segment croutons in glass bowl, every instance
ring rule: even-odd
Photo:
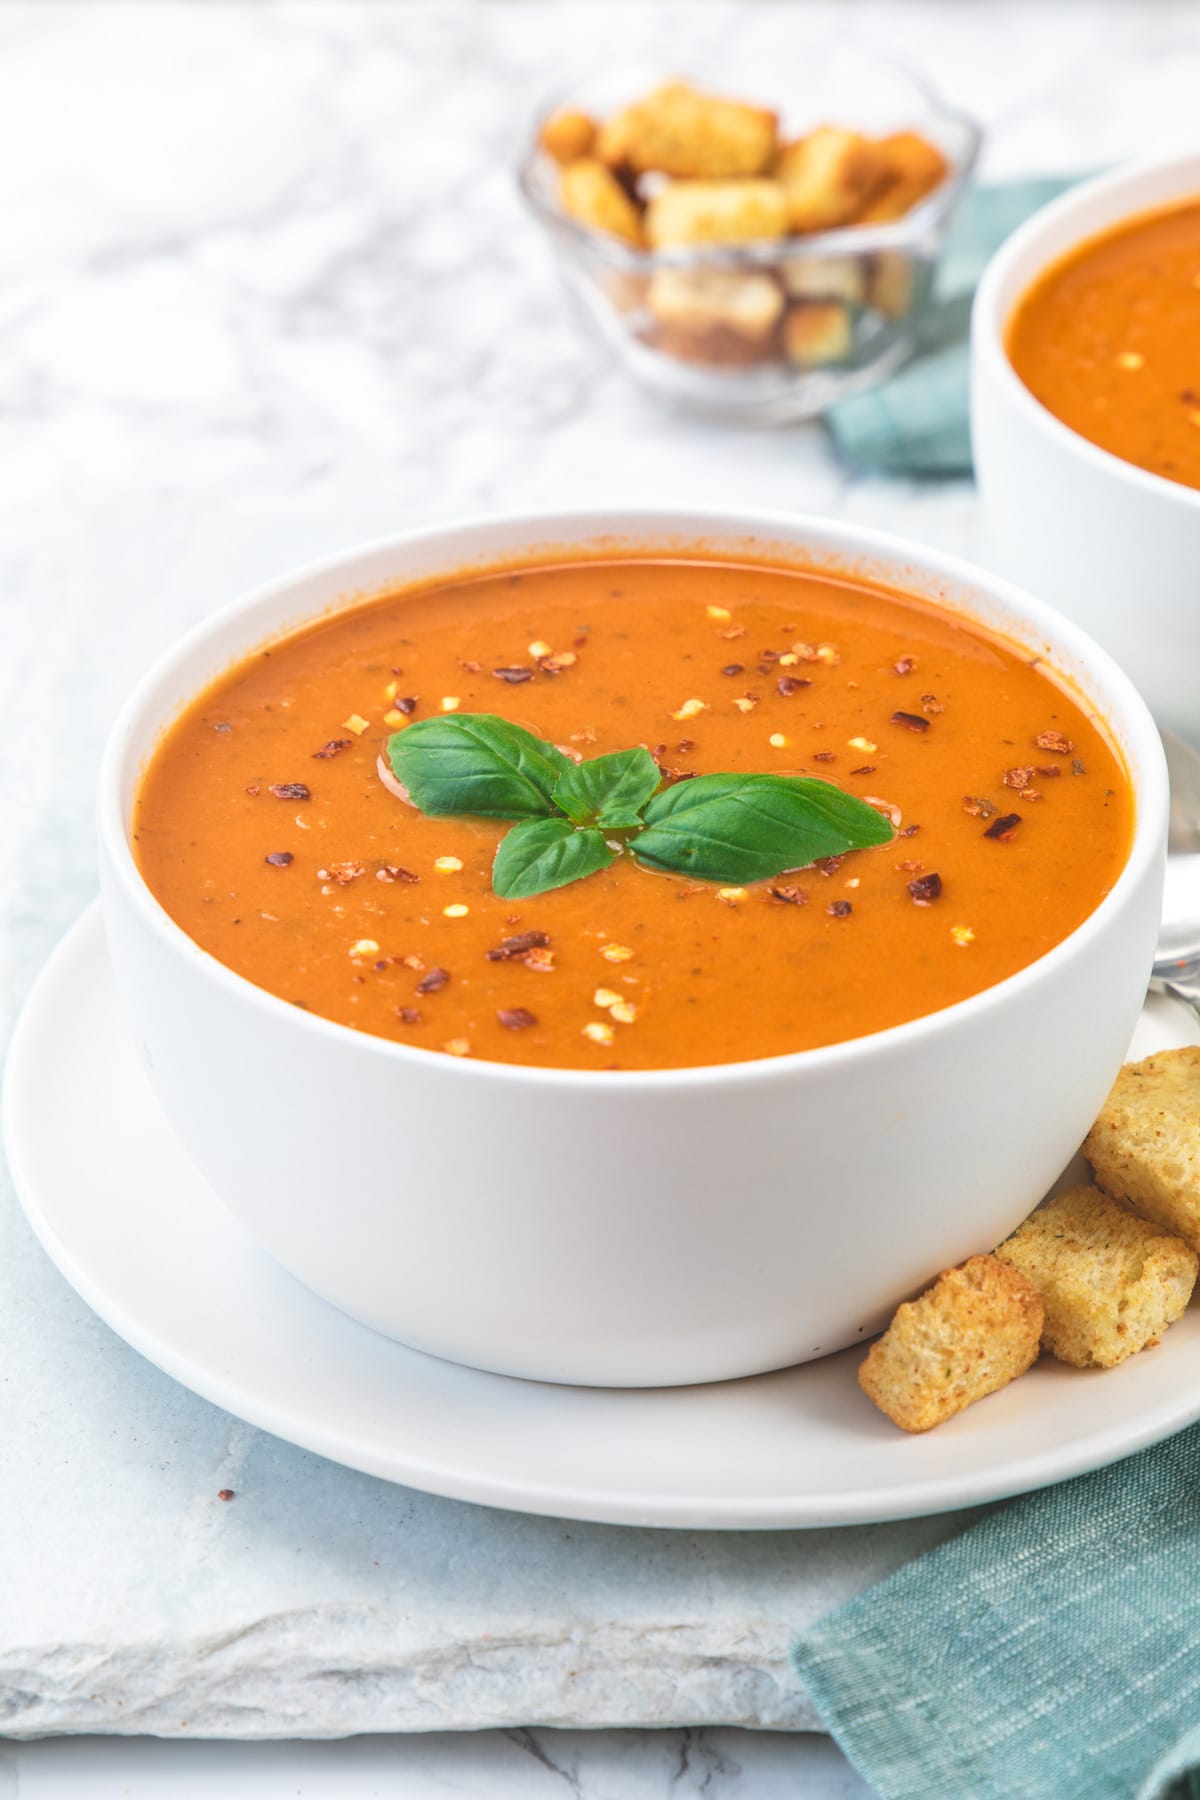
[[[636,380],[661,396],[735,419],[768,423],[805,418],[889,375],[911,351],[949,218],[972,169],[979,143],[978,129],[893,60],[844,45],[811,56],[800,90],[782,100],[770,77],[733,89],[732,78],[607,76],[559,93],[540,110],[520,172],[521,190],[555,245],[562,276],[593,327]]]

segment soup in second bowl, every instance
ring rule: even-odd
[[[148,887],[185,932],[227,966],[282,999],[359,1030],[448,1054],[566,1068],[640,1070],[741,1061],[826,1045],[902,1023],[964,999],[1028,965],[1078,926],[1111,888],[1127,857],[1133,817],[1129,782],[1109,737],[1037,659],[951,613],[877,585],[802,569],[644,556],[499,569],[400,591],[316,622],[262,648],[205,690],[168,731],[147,768],[134,813],[135,852]],[[605,812],[590,796],[572,814],[601,821],[579,844],[564,811],[538,826],[583,855],[566,884],[503,898],[496,850],[532,821],[512,809],[482,818],[452,795],[449,812],[434,816],[416,748],[438,720],[508,743],[514,723],[543,743],[531,762],[534,797],[541,769],[572,770],[577,802],[598,757],[626,752],[624,790]],[[701,776],[751,783],[765,774],[831,783],[808,791],[869,821],[859,847],[792,871],[764,877],[720,879],[727,813],[690,827],[650,858],[642,822],[706,792]],[[400,799],[389,752],[427,811]],[[716,875],[694,878],[700,847]]]
[[[1145,470],[1190,487],[1200,486],[1200,204],[1200,199],[1134,218],[1079,246],[1043,274],[1018,304],[1009,326],[1008,349],[1013,368],[1034,396],[1063,423],[1104,450]]]

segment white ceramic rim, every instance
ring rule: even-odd
[[[918,1043],[951,1023],[976,1017],[1042,979],[1045,970],[1086,948],[1149,872],[1165,838],[1168,798],[1165,758],[1153,719],[1136,688],[1118,664],[1076,625],[1014,585],[960,560],[885,532],[766,509],[740,509],[725,514],[699,506],[615,507],[499,511],[415,527],[315,561],[255,587],[202,621],[158,659],[135,686],[110,732],[99,773],[98,826],[100,844],[127,901],[167,949],[201,959],[208,975],[232,997],[289,1020],[292,1030],[354,1044],[405,1066],[436,1053],[350,1028],[293,1006],[230,969],[188,935],[155,898],[138,870],[123,819],[123,773],[131,742],[141,730],[154,691],[231,622],[302,583],[329,578],[368,557],[394,554],[400,571],[407,553],[462,531],[527,529],[530,548],[552,544],[580,548],[617,536],[635,553],[640,529],[647,544],[667,531],[693,534],[697,544],[761,534],[802,554],[804,536],[812,536],[813,551],[916,568],[958,588],[977,589],[1044,634],[1054,653],[1064,650],[1117,696],[1120,716],[1109,724],[1121,750],[1147,774],[1158,768],[1159,781],[1134,778],[1134,836],[1125,865],[1107,896],[1066,938],[1024,968],[960,1002],[887,1029],[821,1047],[754,1060],[642,1071],[601,1071],[441,1057],[459,1082],[500,1081],[599,1091],[702,1089],[832,1066]],[[152,729],[161,732],[171,719],[152,717]],[[265,640],[258,638],[241,647],[248,656]]]
[[[1200,150],[1168,159],[1143,159],[1077,185],[1041,208],[1006,240],[989,262],[977,290],[972,311],[972,342],[980,366],[1004,392],[1005,399],[1036,428],[1107,478],[1120,480],[1158,498],[1170,495],[1176,504],[1192,510],[1200,509],[1200,490],[1174,481],[1122,459],[1078,433],[1043,405],[1019,377],[1008,355],[1005,341],[1007,324],[1016,305],[1043,274],[1077,248],[1121,223],[1116,217],[1108,227],[1078,226],[1075,216],[1095,201],[1115,197],[1157,175],[1169,180],[1190,170],[1195,174],[1195,198],[1200,201]],[[1013,270],[1043,238],[1057,233],[1057,240],[1039,263],[1038,270],[1024,281],[1019,295],[1001,312],[1001,294],[1012,278]],[[1176,196],[1164,201],[1145,200],[1130,207],[1127,220],[1187,201]]]

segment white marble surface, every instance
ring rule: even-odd
[[[472,508],[635,497],[754,502],[841,513],[970,552],[975,530],[971,489],[864,480],[834,464],[819,427],[767,435],[716,428],[654,409],[577,339],[544,254],[514,200],[508,168],[518,117],[561,68],[619,54],[669,63],[680,44],[789,46],[836,22],[919,60],[988,126],[991,172],[1076,168],[1195,140],[1200,26],[1193,0],[971,0],[824,0],[658,5],[606,0],[176,4],[166,0],[11,0],[0,12],[0,685],[8,760],[0,795],[0,1011],[7,1024],[35,966],[93,889],[89,788],[95,748],[129,680],[169,638],[253,579],[359,537]],[[511,1732],[294,1746],[59,1740],[0,1749],[0,1796],[363,1795],[576,1793],[583,1800],[633,1800],[667,1794],[831,1800],[866,1794],[826,1741],[723,1731],[639,1733]],[[214,1492],[219,1458],[193,1415],[170,1413],[165,1382],[95,1326],[87,1356],[88,1420],[71,1416],[72,1375],[47,1353],[41,1431],[3,1483],[11,1499],[34,1476],[53,1500],[64,1553],[24,1572],[52,1586],[103,1518],[104,1496],[86,1482],[88,1447],[108,1436],[104,1480],[139,1484],[178,1454]],[[0,1384],[0,1437],[20,1402]],[[198,1518],[197,1567],[213,1551]],[[47,1273],[39,1303],[63,1303]]]

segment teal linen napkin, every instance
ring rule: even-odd
[[[842,456],[859,466],[902,474],[940,476],[970,474],[972,465],[968,418],[968,328],[971,299],[984,267],[998,245],[1033,212],[1073,184],[1074,179],[1038,178],[969,189],[950,229],[929,308],[923,318],[915,357],[896,375],[881,386],[838,402],[824,416]]]
[[[794,1665],[847,1757],[887,1800],[1200,1800],[1200,1581],[1200,1426],[1096,1474],[1014,1501],[807,1629],[793,1644]]]

